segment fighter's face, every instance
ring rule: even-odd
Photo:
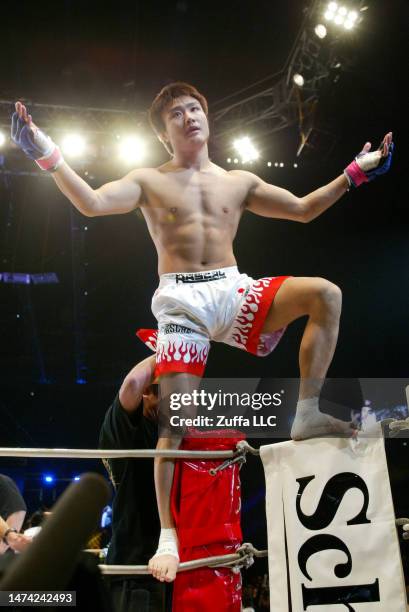
[[[190,96],[182,96],[173,101],[171,105],[164,111],[163,118],[165,125],[165,131],[162,135],[163,140],[171,145],[174,152],[180,150],[184,151],[199,148],[208,141],[209,135],[209,127],[207,117],[199,101]]]

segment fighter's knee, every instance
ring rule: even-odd
[[[321,278],[317,278],[315,285],[314,298],[315,296],[315,302],[328,308],[335,311],[340,311],[342,303],[342,292],[340,288],[335,284],[325,279]]]

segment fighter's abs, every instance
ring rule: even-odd
[[[209,269],[213,267],[235,265],[232,244],[243,209],[243,190],[232,182],[218,176],[208,176],[203,180],[199,180],[195,177],[189,180],[167,176],[168,181],[159,181],[147,194],[147,205],[142,208],[150,232],[158,252],[160,273]]]

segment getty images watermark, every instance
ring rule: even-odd
[[[202,380],[198,389],[187,392],[180,389],[161,397],[161,407],[159,411],[159,426],[162,437],[185,435],[185,431],[189,429],[188,435],[192,436],[215,432],[228,436],[238,431],[251,438],[289,439],[300,390],[300,380],[296,378],[238,378],[232,379],[211,378]],[[333,378],[325,380],[319,399],[319,410],[345,422],[351,421],[355,428],[367,436],[409,437],[409,390],[408,379],[384,379]],[[384,427],[390,421],[399,421],[398,426]],[[317,381],[310,380],[309,385],[315,389]],[[382,428],[377,427],[377,423],[382,422]]]
[[[229,414],[227,411],[239,409],[249,409],[257,412],[265,408],[278,408],[283,404],[282,392],[269,393],[227,392],[220,390],[211,393],[202,389],[186,393],[171,393],[169,397],[170,410],[175,411],[181,410],[183,414],[171,415],[169,420],[171,427],[272,427],[276,426],[277,414],[266,415],[260,414]],[[217,409],[218,414],[198,414],[194,416],[186,416],[185,408],[188,413],[192,407],[210,412]]]

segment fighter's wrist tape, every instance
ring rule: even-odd
[[[38,166],[42,169],[50,172],[54,172],[64,161],[63,157],[60,150],[56,144],[54,148],[49,155],[39,158],[35,160]]]
[[[3,535],[2,539],[3,541],[6,545],[10,545],[9,544],[7,539],[9,534],[13,532],[16,533],[18,533],[16,529],[14,528],[8,528]]]
[[[366,174],[361,168],[358,164],[356,160],[355,160],[345,168],[344,173],[351,187],[352,186],[357,187],[364,183],[369,181],[369,180]]]
[[[161,531],[157,550],[154,556],[167,555],[171,555],[175,557],[179,560],[178,547],[178,540],[176,530],[173,528],[162,528]]]

